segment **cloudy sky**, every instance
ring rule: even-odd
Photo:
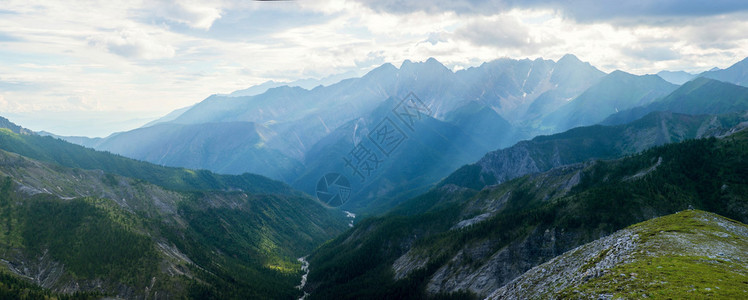
[[[637,74],[655,73],[661,70],[680,70],[698,72],[717,67],[724,68],[748,56],[748,0],[679,1],[564,0],[551,1],[487,0],[452,0],[418,1],[397,0],[263,1],[232,0],[218,1],[64,1],[0,0],[0,114],[25,127],[67,135],[99,136],[135,127],[175,109],[193,104],[214,93],[226,93],[270,80],[285,81],[307,78],[322,78],[340,73],[361,74],[387,61],[398,66],[406,59],[420,61],[433,57],[455,71],[502,57],[559,59],[564,53],[571,53],[607,72],[618,69]]]

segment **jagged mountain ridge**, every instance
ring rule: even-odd
[[[170,166],[185,166],[232,174],[254,172],[287,182],[310,194],[315,192],[310,176],[320,178],[327,170],[326,165],[316,161],[320,151],[331,144],[329,137],[341,136],[335,131],[367,117],[390,98],[400,99],[412,91],[428,106],[433,119],[455,125],[459,130],[448,131],[458,136],[443,136],[446,140],[461,141],[463,132],[480,145],[482,153],[509,146],[517,141],[541,134],[552,134],[572,127],[597,123],[617,111],[657,102],[676,87],[654,75],[637,76],[618,71],[607,75],[572,55],[566,55],[557,61],[501,59],[472,68],[453,72],[434,59],[418,63],[406,61],[398,68],[390,64],[385,64],[361,77],[348,79],[329,86],[319,86],[311,90],[295,87],[276,87],[258,95],[242,97],[214,95],[181,114],[171,122],[116,135],[96,143],[98,149]],[[423,190],[414,190],[409,183],[419,178],[388,181],[381,176],[373,184],[373,192],[358,190],[367,202],[382,196],[392,199],[399,194],[412,196]],[[220,123],[250,122],[256,130],[234,129],[228,125],[215,132],[216,138],[206,135]],[[447,175],[449,170],[427,176],[432,179]],[[723,109],[706,113],[734,112],[734,107]],[[635,114],[625,118],[627,123],[645,114]],[[164,133],[164,125],[182,128]],[[468,162],[461,157],[454,157],[457,165]],[[464,146],[453,142],[444,149]],[[246,137],[238,142],[231,135]],[[423,187],[431,183],[421,182],[419,186]],[[707,94],[696,97],[711,97]]]
[[[528,135],[525,131],[517,130],[505,117],[521,114],[538,99],[545,99],[535,104],[536,111],[544,111],[581,92],[604,74],[587,63],[583,63],[573,55],[566,55],[557,62],[538,59],[534,61],[502,59],[479,67],[453,72],[434,59],[419,63],[406,61],[398,68],[390,64],[383,65],[360,78],[347,79],[330,86],[322,86],[309,90],[287,87],[273,88],[262,94],[247,97],[213,96],[187,110],[171,121],[125,133],[116,134],[104,140],[86,144],[99,149],[169,166],[186,166],[233,174],[250,171],[288,182],[308,182],[295,177],[325,170],[309,168],[316,165],[308,156],[323,145],[316,145],[337,129],[370,113],[391,97],[400,99],[412,91],[428,106],[436,120],[457,126],[455,133],[465,134],[482,145],[477,152],[485,152],[500,147],[505,147]],[[247,144],[237,145],[229,138],[201,138],[199,132],[206,132],[217,123],[250,122],[262,133],[256,138],[242,139]],[[465,147],[455,142],[464,140],[458,136],[443,136],[447,141],[454,140],[448,147]],[[215,157],[240,163],[226,165],[217,165],[208,157]],[[452,170],[447,170],[428,177],[437,180]],[[164,133],[164,126],[188,128]],[[279,165],[258,164],[276,160],[287,162]],[[457,165],[470,161],[455,157]],[[395,183],[394,189],[409,190]],[[305,193],[314,193],[314,189],[304,188]],[[475,111],[480,120],[467,113]],[[378,182],[374,185],[391,185],[386,182]],[[246,135],[246,130],[235,134]]]
[[[295,118],[293,114],[286,114],[284,109],[292,109],[296,112],[308,113],[303,106],[307,103],[316,105],[320,111],[340,110],[342,102],[347,105],[346,110],[354,110],[343,117],[344,121],[353,119],[372,109],[391,96],[402,96],[412,91],[433,108],[436,117],[464,104],[476,100],[500,111],[500,115],[505,118],[513,113],[504,108],[514,106],[503,98],[517,97],[529,91],[529,81],[534,77],[550,82],[542,88],[533,88],[538,95],[553,88],[553,84],[563,84],[572,80],[558,74],[575,74],[575,68],[591,68],[582,72],[593,72],[592,78],[603,76],[601,72],[582,62],[572,55],[567,55],[559,61],[560,66],[558,70],[548,69],[541,73],[520,73],[544,68],[531,66],[539,64],[554,65],[552,61],[502,60],[485,64],[478,68],[472,68],[453,73],[434,59],[419,63],[405,61],[399,69],[390,64],[385,64],[360,78],[348,79],[327,87],[320,87],[306,92],[307,95],[301,95],[303,89],[299,88],[280,87],[271,89],[265,93],[252,97],[233,97],[214,95],[179,116],[173,123],[192,123],[248,121],[264,124],[270,120],[279,123]],[[490,98],[480,89],[473,88],[470,92],[460,91],[467,89],[466,82],[474,82],[504,93]],[[333,116],[328,114],[320,116],[328,128],[335,128],[339,123],[328,119]],[[524,84],[525,90],[507,92],[507,86],[518,89],[523,77],[515,79],[515,77],[529,75]],[[575,84],[574,90],[579,92],[589,83],[579,80]],[[263,111],[252,110],[254,106],[263,106]],[[577,75],[585,79],[590,76]],[[272,106],[267,102],[273,98]],[[468,92],[477,96],[467,96]],[[532,99],[531,94],[525,98]]]

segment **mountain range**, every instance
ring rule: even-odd
[[[696,74],[689,73],[684,71],[659,71],[656,75],[671,83],[678,85],[681,85],[695,78]]]
[[[746,66],[745,60],[723,70],[719,69],[692,76],[692,80],[679,86],[656,75],[635,75],[620,71],[605,73],[571,55],[566,55],[557,61],[500,59],[454,73],[433,58],[417,63],[406,61],[399,67],[385,64],[360,77],[307,89],[300,87],[262,85],[254,90],[226,95],[214,95],[195,105],[175,112],[145,127],[99,139],[61,137],[71,142],[160,165],[203,169],[226,174],[254,173],[283,181],[304,192],[314,195],[317,181],[329,172],[343,174],[353,185],[351,199],[343,208],[357,213],[374,214],[383,212],[408,198],[424,192],[459,166],[473,162],[485,153],[540,135],[558,133],[575,127],[596,124],[625,124],[654,111],[670,111],[682,113],[720,113],[748,109],[748,104],[742,101],[705,106],[704,98],[730,102],[732,97],[742,97]],[[350,168],[345,166],[344,157],[403,99],[412,92],[428,110],[422,127],[364,181]],[[405,161],[416,161],[411,170],[403,167]],[[665,72],[660,74],[673,81],[672,73]],[[680,106],[681,101],[699,102]]]
[[[637,153],[656,146],[683,141],[690,139],[723,135],[732,128],[748,121],[742,112],[716,116],[712,115],[689,115],[666,112],[654,112],[629,124],[610,126],[599,125],[575,128],[565,132],[548,136],[540,136],[530,140],[520,142],[511,147],[489,152],[476,162],[462,167],[443,180],[439,186],[451,184],[477,190],[529,174],[547,171],[562,166],[584,162],[591,159],[610,159]]]
[[[698,76],[705,77],[721,81],[743,86],[748,87],[748,58],[747,58],[740,61],[725,69],[717,69],[708,71],[703,73]]]
[[[686,83],[670,94],[658,101],[649,104],[613,114],[606,118],[602,123],[605,124],[617,124],[626,123],[639,118],[648,113],[654,111],[668,111],[691,114],[717,114],[742,110],[748,107],[748,88],[720,81],[714,80],[705,77],[701,77]]]
[[[0,117],[0,297],[14,298],[243,299],[523,299],[527,298],[740,297],[748,287],[740,278],[748,274],[744,256],[748,215],[748,88],[745,80],[747,60],[699,74],[672,72],[638,76],[621,71],[605,73],[569,54],[556,61],[500,59],[454,73],[434,59],[378,67],[362,77],[285,85],[271,82],[227,95],[214,95],[134,130],[96,139],[35,133]],[[329,205],[313,198],[323,188],[341,201]]]

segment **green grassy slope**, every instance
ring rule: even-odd
[[[600,294],[612,294],[616,297],[634,297],[643,296],[659,298],[710,298],[733,299],[748,297],[748,284],[745,279],[748,275],[748,267],[745,262],[748,257],[747,225],[711,214],[697,211],[688,211],[679,214],[663,217],[632,226],[631,230],[637,233],[641,238],[640,252],[633,255],[632,262],[618,265],[602,276],[592,279],[580,286],[566,288],[559,296],[563,298],[577,298],[583,295]],[[620,274],[625,274],[622,279]]]
[[[748,225],[700,210],[687,210],[677,213],[657,218],[630,226],[611,235],[579,247],[532,269],[493,293],[488,299],[558,299],[643,298],[683,299],[707,298],[722,299],[734,299],[745,298],[748,294],[748,283],[744,281],[748,273]]]

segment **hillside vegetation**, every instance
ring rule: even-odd
[[[650,220],[630,226],[611,235],[579,247],[530,270],[492,294],[488,299],[576,299],[631,298],[645,297],[683,299],[704,298],[738,299],[748,297],[748,284],[745,279],[748,274],[748,226],[712,213],[696,210],[687,210],[678,213]]]
[[[528,175],[477,191],[453,185],[445,185],[406,202],[389,215],[360,222],[354,228],[317,250],[310,258],[311,266],[308,288],[316,299],[343,298],[393,298],[400,297],[421,298],[436,296],[485,296],[532,268],[582,244],[592,241],[638,222],[692,208],[713,212],[743,222],[748,221],[748,159],[748,131],[742,131],[721,139],[711,138],[687,141],[658,147],[617,160],[589,162],[553,169],[544,173]]]
[[[101,170],[105,172],[122,176],[141,179],[166,188],[184,191],[207,190],[241,190],[253,193],[265,193],[300,194],[287,185],[262,176],[248,173],[241,175],[220,175],[208,171],[166,167],[127,158],[106,152],[102,152],[65,142],[59,139],[31,134],[18,134],[6,128],[0,128],[0,141],[1,149],[41,161],[53,163],[66,167],[93,170]]]
[[[348,221],[342,213],[322,206],[319,202],[289,188],[284,184],[255,175],[225,176],[203,171],[160,167],[82,148],[52,138],[18,134],[8,130],[0,130],[1,149],[18,152],[56,163],[44,162],[0,149],[0,252],[3,274],[13,274],[42,288],[32,288],[4,280],[11,295],[37,294],[48,297],[107,295],[128,298],[178,298],[185,297],[207,299],[292,299],[301,295],[295,287],[301,280],[301,265],[296,259],[309,253],[320,244],[346,229]],[[130,174],[135,178],[124,177],[116,174]],[[93,169],[97,164],[108,170]]]

